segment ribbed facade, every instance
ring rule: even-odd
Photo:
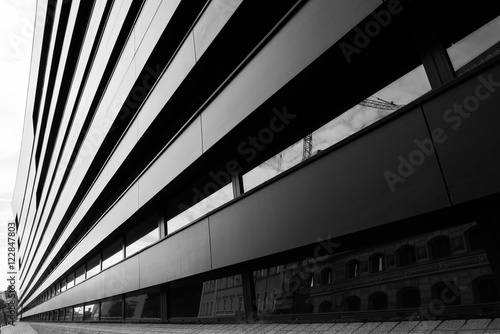
[[[29,321],[217,321],[369,319],[429,319],[443,317],[497,317],[500,309],[500,131],[500,4],[495,1],[317,0],[118,0],[54,1],[38,1],[22,148],[13,205],[18,227],[20,314]],[[433,312],[436,303],[442,306],[442,312]]]

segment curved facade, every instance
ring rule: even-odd
[[[500,135],[498,131],[500,96],[500,5],[493,1],[457,2],[355,0],[341,3],[337,1],[148,0],[39,1],[20,164],[13,203],[20,247],[20,315],[27,321],[241,321],[298,319],[433,319],[443,317],[498,317],[500,309],[500,211]]]

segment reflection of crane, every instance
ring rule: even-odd
[[[309,134],[303,139],[303,154],[302,161],[306,160],[311,157],[312,151],[312,134],[313,133]]]
[[[375,98],[378,100],[368,99],[366,99],[358,103],[360,105],[377,109],[386,110],[396,110],[402,107],[404,105],[397,105],[392,102],[387,101],[379,98]]]
[[[398,105],[380,98],[376,97],[377,100],[369,99],[363,100],[357,104],[362,106],[369,107],[381,110],[396,110],[402,107],[404,105]],[[303,151],[302,162],[310,158],[312,154],[312,147],[313,141],[312,134],[308,134],[307,136],[303,138]],[[281,163],[279,165],[281,168]]]

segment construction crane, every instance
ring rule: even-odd
[[[392,101],[390,102],[377,97],[375,96],[376,100],[370,99],[366,99],[358,103],[360,105],[381,110],[396,110],[404,106],[402,105],[398,105],[393,103]],[[303,138],[303,149],[302,162],[310,158],[312,154],[313,141],[312,134],[308,134],[307,136]],[[281,167],[281,161],[279,161],[279,167]]]
[[[384,110],[396,110],[402,107],[404,105],[400,105],[394,104],[391,100],[391,102],[378,98],[376,98],[377,100],[370,99],[366,99],[358,103],[360,105],[367,107]]]

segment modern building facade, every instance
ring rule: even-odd
[[[243,1],[239,0],[113,0],[65,1],[38,1],[22,148],[13,206],[18,232],[20,278],[19,314],[25,321],[204,321],[329,321],[333,319],[421,319],[494,317],[500,314],[500,9],[498,1],[310,0]]]

